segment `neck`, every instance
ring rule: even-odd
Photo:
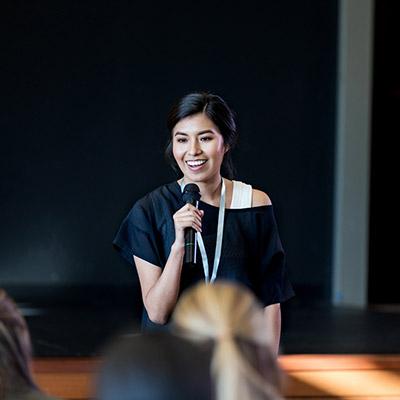
[[[201,200],[205,202],[214,202],[219,201],[221,188],[221,180],[222,178],[220,174],[218,174],[206,181],[198,181],[200,182],[193,181],[186,177],[183,178],[185,184],[190,183],[195,183],[199,187],[201,195]]]

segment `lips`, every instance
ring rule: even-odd
[[[206,164],[207,160],[187,160],[186,163],[190,170],[194,171],[198,171],[199,170]]]

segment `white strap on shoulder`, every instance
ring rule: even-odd
[[[234,208],[238,209],[243,208],[251,208],[252,204],[252,186],[248,184],[238,181],[233,180],[233,191],[231,204],[230,208]]]

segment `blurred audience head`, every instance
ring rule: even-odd
[[[31,361],[31,343],[28,328],[24,319],[13,300],[7,294],[4,290],[0,288],[0,398],[5,397],[5,393],[11,391],[13,387],[26,386],[36,389],[36,386],[33,379],[30,365]]]
[[[275,357],[270,347],[270,340],[262,306],[250,291],[246,288],[230,282],[217,282],[212,285],[201,283],[183,293],[175,309],[173,316],[173,322],[175,330],[178,334],[190,339],[199,343],[212,341],[214,345],[211,366],[211,372],[215,387],[216,400],[245,400],[282,399],[280,392],[280,371]]]
[[[199,346],[183,338],[165,333],[150,333],[148,334],[137,334],[122,337],[110,344],[103,353],[103,362],[98,375],[96,387],[96,398],[100,400],[205,400],[211,399],[212,388],[209,367],[211,350],[209,346]]]

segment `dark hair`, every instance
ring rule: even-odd
[[[235,114],[221,97],[207,92],[195,92],[186,95],[175,103],[168,114],[167,121],[167,125],[169,132],[169,136],[165,152],[166,159],[176,173],[179,174],[180,170],[174,158],[172,150],[172,140],[171,133],[176,124],[181,120],[189,116],[199,113],[204,113],[218,128],[223,137],[224,143],[228,147],[228,151],[226,152],[221,166],[222,174],[230,179],[234,179],[235,171],[230,153],[236,144],[238,135],[235,118]]]
[[[0,289],[0,391],[18,384],[22,381],[29,387],[36,389],[37,387],[33,379],[32,372],[30,368],[31,356],[31,342],[28,327],[24,319],[13,300],[7,294],[3,289]]]
[[[211,347],[197,345],[187,340],[168,333],[157,332],[142,334],[135,334],[119,338],[108,345],[103,353],[103,362],[98,375],[96,385],[96,400],[181,400],[206,400],[212,398],[212,387],[210,369]]]

